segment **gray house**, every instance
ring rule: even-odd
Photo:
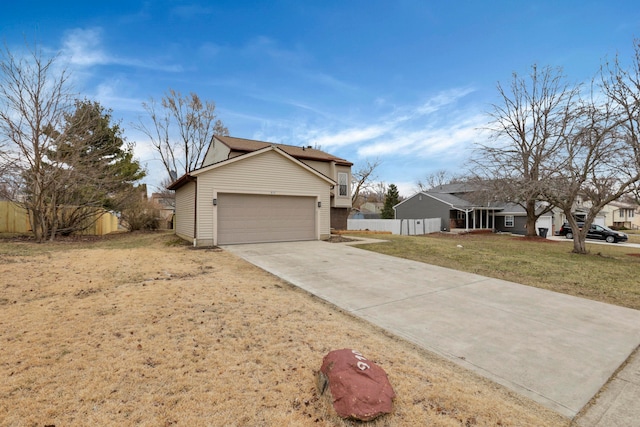
[[[488,200],[483,203],[476,201],[482,198],[477,186],[464,183],[456,183],[437,187],[431,190],[417,193],[394,207],[396,219],[411,219],[440,218],[441,224],[441,231],[448,231],[456,229],[470,230],[487,229],[518,234],[526,234],[526,211],[520,206],[513,203],[507,203]],[[535,228],[546,228],[552,233],[553,219],[553,213],[547,213],[538,220]]]

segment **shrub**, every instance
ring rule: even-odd
[[[148,230],[157,230],[159,227],[159,211],[149,200],[140,200],[139,202],[133,203],[127,208],[122,211],[122,218],[123,224],[129,231]]]

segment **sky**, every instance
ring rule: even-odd
[[[509,85],[514,72],[525,77],[533,65],[561,67],[571,83],[591,80],[603,62],[619,55],[624,62],[632,59],[634,38],[640,38],[640,4],[635,0],[624,1],[554,0],[527,1],[509,0],[479,1],[376,0],[164,1],[19,1],[3,3],[0,19],[0,39],[13,52],[24,50],[26,40],[59,57],[71,74],[75,91],[83,98],[89,98],[112,110],[113,119],[119,121],[128,141],[135,143],[135,155],[149,172],[145,181],[153,191],[164,178],[164,168],[147,137],[134,127],[148,118],[141,104],[153,98],[159,101],[170,88],[184,94],[195,92],[201,99],[215,102],[218,116],[228,128],[231,136],[294,145],[311,145],[353,162],[355,171],[368,162],[380,161],[375,180],[398,186],[401,196],[411,196],[417,189],[416,182],[442,169],[454,175],[466,172],[474,147],[485,140],[491,106],[500,102],[496,84]]]

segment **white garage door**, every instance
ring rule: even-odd
[[[316,240],[316,197],[256,195],[236,194],[218,194],[217,212],[218,224],[218,244],[252,243],[285,241]]]

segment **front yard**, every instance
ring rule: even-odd
[[[367,424],[374,427],[430,425],[439,426],[567,426],[570,422],[554,412],[353,317],[226,252],[212,249],[194,250],[166,234],[127,234],[103,239],[40,244],[17,240],[0,240],[0,426],[84,426],[88,425],[159,426],[356,426],[361,424],[342,420],[336,417],[325,398],[317,394],[315,375],[328,351],[347,347],[357,349],[385,369],[397,394],[392,414]],[[416,247],[416,251],[439,253],[429,242],[444,246],[459,242],[422,238],[400,239],[385,247]],[[462,239],[463,249],[450,253],[466,259],[466,254],[482,251],[483,243]],[[518,248],[533,244],[520,242]]]
[[[458,235],[437,233],[425,236],[398,236],[387,234],[367,234],[366,237],[385,239],[387,243],[362,245],[361,248],[386,254],[510,281],[640,310],[640,249],[611,245],[600,245],[587,242],[587,246],[591,253],[587,255],[572,254],[572,241],[553,241],[545,239],[527,239],[505,234],[466,234]],[[633,234],[633,239],[640,237]]]

